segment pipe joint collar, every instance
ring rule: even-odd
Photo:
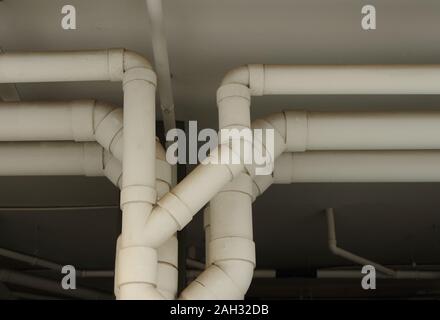
[[[147,186],[139,185],[133,185],[129,186],[125,186],[121,191],[121,195],[120,204],[122,210],[125,204],[134,202],[137,203],[144,203],[155,204],[157,195],[155,188]]]
[[[187,300],[204,300],[208,299],[233,300],[243,300],[244,295],[234,282],[222,269],[215,265],[211,265],[203,272],[199,275],[197,279],[190,284],[181,294],[181,298]]]
[[[235,97],[242,98],[250,102],[251,98],[250,91],[248,87],[244,85],[240,84],[236,84],[234,83],[232,84],[226,84],[221,86],[217,91],[217,104],[220,104],[221,101],[227,98]]]
[[[264,65],[262,64],[250,64],[249,66],[248,64],[249,74],[249,82],[250,92],[252,96],[262,96],[264,93],[264,81],[265,77],[264,70]]]
[[[286,111],[284,112],[286,119],[286,140],[287,150],[293,152],[302,152],[306,151],[307,147],[308,133],[308,124],[307,113],[304,111]]]
[[[237,237],[225,237],[210,241],[209,245],[210,259],[209,264],[211,264],[219,261],[230,260],[244,260],[251,263],[255,266],[256,261],[255,254],[255,243],[251,240],[245,238]]]
[[[156,250],[152,248],[140,246],[135,246],[131,247],[121,248],[118,254],[118,271],[117,286],[119,287],[122,285],[130,283],[146,283],[156,285],[157,273],[157,261],[158,259]]]
[[[150,83],[154,86],[156,86],[157,82],[157,78],[155,72],[152,70],[147,68],[141,67],[136,67],[128,70],[124,73],[123,80],[123,86],[127,85],[129,82],[138,80],[142,80]]]
[[[124,68],[124,49],[120,48],[113,48],[115,49],[110,49],[107,51],[108,55],[108,69],[110,81],[119,81],[123,78]]]
[[[191,221],[193,216],[190,210],[185,203],[174,194],[171,192],[169,192],[159,200],[158,205],[171,215],[176,222],[179,228],[177,229],[180,231]]]

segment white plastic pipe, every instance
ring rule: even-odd
[[[83,81],[122,81],[124,72],[131,68],[140,67],[151,69],[150,63],[144,58],[136,53],[122,49],[110,49],[106,50],[49,52],[10,52],[0,54],[0,83],[48,82]]]
[[[440,149],[440,111],[415,111],[369,112],[314,112],[286,111],[284,113],[286,130],[285,134],[287,151],[324,150],[391,150]],[[271,119],[278,116],[274,115]]]
[[[252,201],[251,178],[246,174],[242,173],[229,184],[224,187],[210,202],[210,238],[206,239],[206,244],[209,248],[208,253],[207,269],[182,292],[180,298],[185,300],[204,299],[243,299],[251,282],[255,265],[255,252],[252,228]]]
[[[273,182],[277,184],[283,184],[309,182],[436,182],[440,181],[440,152],[436,150],[416,151],[315,151],[300,153],[285,153],[276,160],[273,176]],[[256,177],[257,182],[264,183],[264,178]]]
[[[92,100],[77,100],[66,102],[62,101],[46,102],[26,102],[8,103],[0,102],[0,141],[43,141],[72,140],[80,142],[85,141],[96,141],[99,143],[122,162],[122,143],[123,121],[122,109],[105,103]]]
[[[307,94],[436,94],[440,93],[440,65],[323,65],[319,66],[303,65],[269,65],[255,64],[238,68],[228,73],[223,82],[247,84],[253,95]]]
[[[172,236],[175,232],[180,230],[187,225],[195,214],[229,182],[243,170],[243,164],[211,164],[200,165],[196,168],[158,202],[147,222],[144,226],[143,235],[145,243],[152,247],[157,247]],[[225,145],[221,145],[211,153],[210,157],[217,159],[219,153],[227,154],[231,154],[231,149]]]
[[[172,89],[171,76],[165,31],[163,12],[162,4],[162,0],[146,0],[150,21],[152,37],[152,45],[155,67],[158,77],[158,89],[164,124],[165,133],[176,126],[175,119],[174,105]]]
[[[255,266],[255,245],[253,241],[252,216],[252,181],[247,168],[246,172],[242,172],[220,190],[212,199],[209,206],[209,213],[205,212],[205,226],[207,234],[205,241],[207,247],[206,256],[206,268],[181,294],[180,298],[185,300],[204,299],[243,299],[251,283]],[[249,90],[245,85],[232,83],[223,83],[217,93],[217,100],[219,111],[219,129],[250,129],[250,95]],[[253,143],[237,137],[240,143]]]
[[[104,151],[102,147],[95,143],[54,142],[39,143],[35,142],[7,143],[4,142],[0,144],[0,175],[6,176],[29,175],[76,175],[99,176],[103,176],[104,160]]]
[[[122,233],[118,264],[118,278],[119,298],[124,299],[144,299],[162,297],[155,288],[156,284],[157,254],[156,250],[146,245],[141,236],[144,225],[156,201],[155,180],[155,99],[156,77],[149,63],[142,57],[136,54],[119,49],[84,52],[9,53],[0,55],[0,83],[39,82],[66,81],[90,81],[99,80],[122,81],[124,94],[124,114],[123,181],[121,193],[121,207],[123,211]]]

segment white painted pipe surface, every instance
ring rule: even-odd
[[[95,143],[54,142],[47,142],[43,143],[33,142],[8,143],[4,142],[0,144],[0,175],[18,176],[29,175],[76,175],[99,176],[103,176],[103,155],[104,151],[102,147]]]
[[[324,150],[397,150],[440,149],[440,111],[402,111],[380,112],[315,112],[285,111],[284,115],[286,122],[286,145],[287,151]]]
[[[180,298],[186,300],[215,299],[243,299],[251,283],[255,266],[255,245],[253,241],[252,216],[252,180],[246,167],[246,171],[239,174],[229,183],[222,188],[211,200],[209,206],[209,213],[205,211],[205,227],[206,233],[205,244],[208,248],[206,252],[206,269],[193,281],[187,287],[181,294]],[[250,128],[250,96],[249,89],[244,85],[224,82],[217,92],[217,100],[219,111],[219,129],[235,129]],[[237,136],[241,143],[250,143]]]
[[[160,102],[164,124],[165,133],[176,126],[175,120],[174,103],[172,90],[171,75],[168,54],[162,4],[162,0],[146,0],[150,20],[152,39],[152,46],[156,72],[158,76],[158,87]]]
[[[48,52],[10,52],[0,54],[0,83],[48,82],[77,81],[122,81],[124,71],[134,67],[139,67],[152,68],[147,60],[138,54],[122,49],[109,49],[107,50]]]
[[[436,182],[440,181],[440,172],[439,168],[440,158],[440,152],[435,150],[417,151],[315,151],[300,153],[285,153],[276,160],[274,174],[274,183],[281,184],[309,182]]]

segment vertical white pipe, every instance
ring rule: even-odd
[[[142,230],[156,201],[155,178],[155,86],[156,79],[153,71],[146,68],[132,68],[124,73],[124,134],[123,157],[123,185],[121,193],[121,206],[123,211],[121,248],[119,254],[118,268],[119,276],[119,299],[139,299],[162,298],[155,288],[157,279],[157,254],[156,250],[146,246],[142,239]]]
[[[146,0],[150,21],[152,37],[152,46],[156,72],[158,76],[158,87],[163,119],[164,123],[165,133],[176,126],[175,120],[174,103],[173,99],[171,77],[165,30],[162,4],[162,0]]]

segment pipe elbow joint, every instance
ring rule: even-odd
[[[141,68],[152,69],[152,66],[150,62],[143,56],[136,52],[128,50],[124,50],[123,53],[123,64],[124,72],[129,70],[129,69],[141,67]]]
[[[337,246],[337,242],[334,240],[329,240],[329,243],[328,244],[330,252],[331,252],[335,255],[339,255],[341,251],[341,249]]]
[[[227,274],[219,267],[215,264],[211,265],[181,293],[180,298],[182,300],[241,300],[244,298],[244,294]]]
[[[249,69],[247,65],[243,66],[241,66],[231,70],[227,72],[223,79],[222,80],[221,85],[234,84],[240,84],[245,86],[249,86]]]

